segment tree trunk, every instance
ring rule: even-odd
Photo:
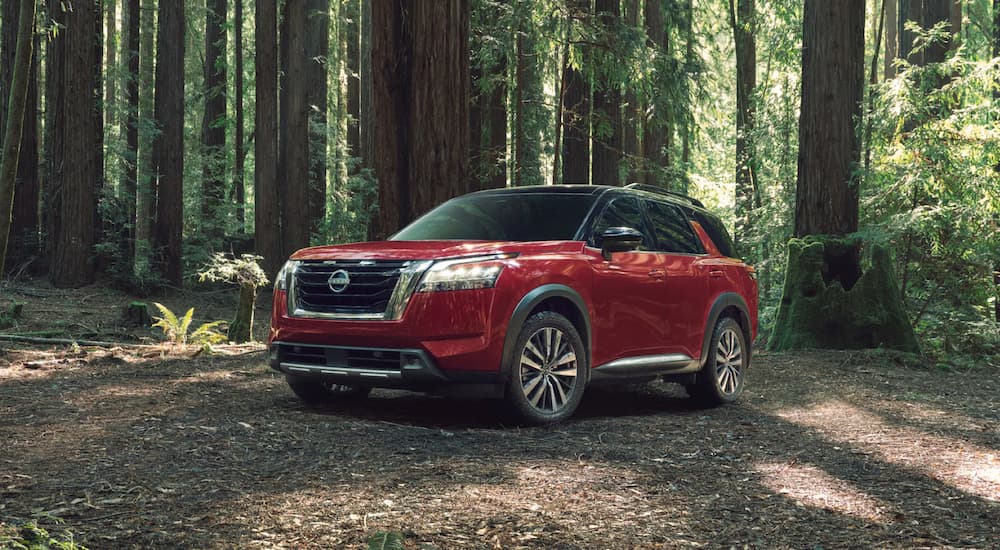
[[[234,58],[235,72],[234,77],[235,113],[234,146],[235,152],[233,186],[231,195],[235,203],[238,232],[242,234],[246,232],[245,167],[246,154],[245,133],[244,88],[243,25],[243,0],[234,0]]]
[[[125,151],[122,157],[122,176],[120,186],[125,222],[124,248],[120,251],[123,256],[123,263],[128,266],[133,266],[137,223],[136,215],[137,199],[137,170],[139,138],[140,26],[140,0],[127,0],[125,26],[125,63],[126,67],[125,82],[126,104],[123,122],[125,138]]]
[[[923,0],[922,5],[922,16],[920,22],[922,27],[926,30],[931,29],[939,23],[946,23],[951,21],[952,0]],[[921,64],[940,63],[944,61],[951,46],[951,40],[937,41],[927,45],[923,52]],[[940,83],[944,84],[948,79]]]
[[[361,0],[350,0],[343,5],[347,8],[347,19],[343,30],[346,34],[347,42],[347,111],[348,115],[347,126],[347,143],[350,155],[354,157],[361,157],[361,87],[362,83],[361,72]],[[349,174],[353,176],[360,172],[362,165],[357,162],[351,162]]]
[[[952,51],[958,48],[961,44],[962,40],[963,4],[962,0],[951,0],[950,7],[951,38],[950,48]]]
[[[754,0],[729,0],[730,23],[734,33],[737,77],[736,148],[736,186],[735,209],[736,217],[734,237],[738,249],[742,248],[753,228],[752,218],[756,172],[754,139],[755,127],[755,112],[754,97],[757,77],[756,72],[755,9]]]
[[[621,91],[615,83],[606,81],[595,83],[593,93],[593,113],[594,121],[592,125],[593,140],[592,163],[592,180],[594,184],[607,185],[619,185],[618,167],[622,150]],[[619,0],[596,0],[595,13],[599,25],[606,34],[609,47],[614,48],[615,35],[611,30],[621,16]]]
[[[30,72],[33,54],[33,38],[32,33],[35,15],[35,1],[21,1],[17,22],[16,52],[14,56],[14,64],[7,99],[3,146],[0,156],[0,278],[5,274],[5,262],[9,237],[11,229],[11,215],[14,203],[15,191],[15,182],[22,143],[22,129],[26,116],[35,116],[26,114]],[[14,25],[13,20],[7,19],[4,26]]]
[[[372,0],[361,0],[361,59],[360,63],[361,73],[360,125],[361,146],[361,165],[371,176],[372,188],[371,193],[366,195],[364,204],[365,212],[368,216],[368,222],[366,234],[368,240],[376,239],[380,230],[380,217],[378,211],[378,185],[375,179],[374,155],[375,155],[373,66],[372,61]]]
[[[256,94],[255,123],[255,186],[254,190],[255,242],[257,254],[263,257],[262,267],[270,277],[275,276],[285,259],[281,246],[280,213],[278,190],[278,95],[277,6],[272,0],[256,0],[255,56],[256,60],[255,86]]]
[[[220,244],[224,233],[225,217],[222,208],[225,198],[226,137],[225,126],[227,113],[226,104],[227,65],[226,50],[227,46],[226,23],[228,10],[226,0],[205,0],[206,19],[204,71],[204,81],[205,103],[203,115],[201,136],[203,161],[202,173],[201,216],[203,235],[213,248]]]
[[[638,168],[642,154],[640,143],[642,111],[635,85],[627,84],[624,96],[623,144],[624,158],[629,167],[625,183],[635,183],[640,181],[640,172]],[[639,23],[640,0],[625,0],[625,24],[632,29],[638,29]],[[690,0],[688,0],[687,6],[690,7]]]
[[[692,78],[690,74],[691,69],[686,69],[682,86],[685,109],[680,121],[680,131],[682,143],[681,162],[682,175],[678,182],[678,192],[688,193],[691,156],[691,143],[693,139],[694,115],[692,107],[693,99],[690,91]],[[697,63],[694,50],[695,38],[693,27],[693,0],[686,0],[685,7],[685,15],[683,19],[685,42],[685,62],[689,68]],[[751,39],[755,40],[752,34]]]
[[[544,183],[541,172],[541,136],[540,127],[545,123],[543,113],[543,98],[542,67],[537,49],[537,39],[533,21],[530,15],[531,3],[523,2],[518,4],[518,9],[530,12],[519,14],[516,47],[516,92],[518,100],[514,139],[515,149],[513,184],[518,186],[525,185],[539,185]]]
[[[159,275],[166,281],[178,287],[182,286],[183,270],[182,245],[183,213],[184,135],[184,85],[185,23],[184,2],[161,1],[159,6],[154,115],[161,132],[153,141],[153,172],[155,176],[155,227],[152,237],[154,264]]]
[[[563,106],[562,117],[562,149],[561,162],[563,183],[590,184],[590,127],[591,113],[590,90],[589,84],[579,69],[570,65],[570,56],[566,55],[564,61],[562,71]],[[573,0],[567,4],[571,11],[567,32],[567,41],[572,43],[575,20],[585,18],[589,11],[587,7],[589,3],[583,0]]]
[[[150,261],[153,228],[155,221],[155,178],[153,170],[153,139],[152,132],[139,132],[137,165],[136,226],[136,258],[144,263]],[[148,128],[155,124],[154,102],[155,88],[154,78],[157,6],[156,0],[141,0],[140,13],[139,77],[139,128]]]
[[[805,8],[802,73],[802,99],[799,132],[800,147],[794,235],[828,234],[843,235],[855,232],[858,226],[858,192],[855,177],[860,151],[855,124],[861,116],[863,82],[864,28],[864,0],[845,0],[838,2],[807,0]]]
[[[896,73],[894,64],[898,55],[898,27],[897,0],[883,0],[884,4],[885,51],[884,64],[884,80],[890,80],[895,77]]]
[[[330,24],[329,9],[329,0],[309,0],[307,3],[305,47],[306,63],[306,73],[307,133],[309,158],[308,201],[310,222],[308,228],[313,235],[320,231],[325,217],[327,196],[327,126],[328,110],[327,59],[329,55],[329,28]],[[352,79],[349,74],[348,88],[350,91]]]
[[[906,23],[911,22],[922,26],[922,14],[923,0],[898,0],[897,15],[898,57],[905,60],[914,65],[924,65],[923,52],[914,52],[914,41],[916,37],[916,33],[906,29]]]
[[[95,271],[93,260],[93,249],[97,224],[96,203],[103,175],[101,131],[103,120],[101,108],[101,85],[99,75],[101,44],[101,18],[100,5],[93,3],[85,3],[60,15],[65,22],[62,57],[57,64],[62,72],[60,101],[53,116],[63,119],[55,124],[55,128],[63,134],[54,137],[62,143],[63,154],[56,158],[62,160],[61,173],[50,181],[59,207],[54,211],[53,256],[50,273],[53,285],[59,287],[79,287],[93,282]],[[55,7],[59,10],[59,3],[54,1]]]
[[[646,161],[644,167],[646,183],[652,185],[669,186],[665,175],[671,164],[670,152],[673,129],[669,106],[661,98],[653,97],[646,109],[647,117],[643,125],[643,149]],[[645,19],[648,41],[648,47],[655,51],[657,56],[656,71],[663,71],[670,54],[670,35],[664,22],[663,3],[655,0],[647,0],[645,6]]]
[[[227,336],[228,340],[238,344],[253,341],[252,328],[253,330],[254,310],[257,288],[254,284],[240,284],[240,294],[237,311],[234,319],[230,325]]]
[[[488,93],[488,97],[485,105],[486,113],[486,122],[488,126],[485,146],[483,150],[482,162],[488,167],[486,187],[491,188],[505,188],[507,183],[506,165],[507,151],[507,113],[506,100],[507,92],[506,79],[502,77],[496,79]],[[501,74],[506,74],[506,68],[505,63],[500,63],[496,70]]]
[[[27,93],[24,111],[14,187],[13,209],[6,256],[8,269],[38,257],[40,241],[38,208],[40,195],[40,187],[38,145],[38,76],[40,40],[36,35],[32,43],[33,51],[29,68]],[[20,1],[8,0],[3,3],[3,20],[10,23],[4,25],[2,41],[0,45],[0,126],[0,148],[4,143],[4,134],[6,130],[6,114],[13,76],[17,47]]]
[[[372,50],[375,120],[375,170],[378,178],[381,234],[386,237],[431,208],[463,191],[468,173],[469,111],[469,2],[465,0],[440,0],[433,2],[418,0],[382,0],[372,3]]]
[[[287,121],[284,125],[286,141],[280,145],[284,152],[284,169],[279,180],[281,201],[282,251],[285,256],[309,246],[311,210],[309,206],[309,89],[307,80],[310,62],[308,55],[306,38],[308,21],[306,2],[287,2],[286,19],[288,32],[280,38],[287,49],[288,62],[285,68],[285,80],[288,89],[283,90]]]
[[[115,123],[115,113],[114,104],[116,100],[117,88],[117,42],[118,38],[117,19],[117,0],[103,0],[106,18],[105,31],[105,43],[104,48],[105,58],[104,62],[107,73],[104,80],[105,90],[104,100],[105,128],[113,128]]]

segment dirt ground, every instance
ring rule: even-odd
[[[50,527],[57,516],[89,548],[364,548],[368,537],[382,530],[402,533],[407,548],[669,548],[690,547],[817,548],[866,547],[996,548],[1000,537],[1000,366],[984,364],[971,371],[951,372],[900,364],[884,353],[813,352],[757,355],[746,395],[735,405],[709,410],[694,409],[680,389],[666,384],[616,389],[589,389],[575,418],[561,426],[527,429],[506,425],[494,404],[377,390],[366,401],[311,409],[302,405],[266,363],[260,346],[224,347],[209,355],[194,348],[77,348],[0,342],[0,523],[33,518]],[[35,332],[59,319],[70,335],[138,341],[154,338],[115,326],[126,296],[98,288],[73,292],[10,286],[0,292],[0,311],[14,301],[26,302],[24,320],[0,333]],[[231,305],[227,293],[174,296],[177,308],[194,303],[210,317],[223,318]]]

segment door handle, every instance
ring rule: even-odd
[[[710,270],[709,272],[709,276],[715,278],[722,277],[724,273],[720,270]]]
[[[656,279],[660,279],[664,278],[666,274],[664,270],[660,269],[651,269],[648,273],[649,277]]]

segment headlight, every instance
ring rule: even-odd
[[[274,285],[274,290],[287,290],[288,276],[294,269],[297,262],[291,261],[287,261],[281,268],[278,273],[275,280]]]
[[[416,292],[429,292],[493,288],[504,267],[502,260],[513,258],[513,254],[498,255],[450,260],[435,263],[426,273]]]

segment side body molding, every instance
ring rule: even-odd
[[[580,335],[587,352],[588,365],[590,364],[591,350],[591,324],[589,311],[584,300],[575,290],[568,286],[560,284],[547,284],[536,288],[526,294],[516,306],[508,324],[504,343],[501,370],[502,377],[506,380],[510,373],[506,367],[510,362],[521,328],[534,308],[550,298],[563,298],[569,300],[575,307],[583,321],[583,329]]]

